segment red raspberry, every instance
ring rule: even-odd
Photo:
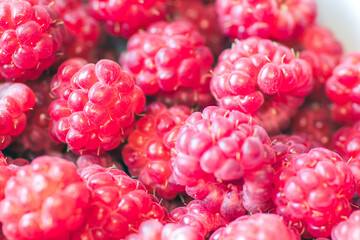
[[[93,13],[94,17],[101,21],[103,21],[108,32],[113,35],[128,38],[139,30],[145,28],[150,24],[156,21],[164,20],[167,7],[166,0],[148,0],[144,1],[132,0],[117,1],[107,0],[90,0],[90,7]]]
[[[71,240],[86,239],[122,239],[129,234],[137,230],[142,222],[151,219],[155,219],[161,222],[166,216],[166,211],[153,198],[153,196],[146,193],[145,188],[140,182],[127,176],[125,172],[117,169],[106,169],[97,165],[90,165],[82,171],[81,175],[91,192],[92,198],[89,206],[86,210],[85,223],[79,230],[71,235]]]
[[[160,222],[153,220],[149,220],[142,223],[139,228],[139,232],[131,234],[126,237],[125,240],[145,240],[143,239],[150,240],[179,240],[183,239],[190,240],[203,240],[204,238],[199,235],[191,226],[182,226],[179,224],[173,223],[169,223],[164,225]]]
[[[331,237],[332,240],[355,240],[359,238],[360,222],[360,210],[357,210],[352,213],[349,218],[335,226],[332,230]]]
[[[326,93],[328,97],[333,103],[331,110],[333,119],[337,122],[341,124],[353,124],[355,121],[360,120],[360,94],[359,90],[360,82],[360,52],[356,53],[352,53],[348,54],[342,58],[339,65],[334,69],[331,77],[327,81],[325,87]]]
[[[34,4],[30,1],[2,1],[0,4],[1,13],[0,22],[0,74],[6,79],[14,81],[24,81],[28,79],[34,80],[40,76],[42,72],[53,64],[56,58],[60,53],[63,40],[64,26],[57,16],[57,13],[52,9],[46,6]]]
[[[193,200],[185,207],[179,207],[173,210],[170,214],[170,219],[184,226],[190,226],[195,229],[197,233],[201,235],[203,238],[208,236],[211,232],[221,227],[226,225],[231,220],[223,217],[218,213],[211,212],[199,201]]]
[[[118,169],[123,170],[120,164],[117,163],[113,161],[112,157],[107,153],[105,153],[100,156],[90,155],[83,155],[78,157],[76,161],[76,165],[78,166],[78,172],[80,173],[87,167],[93,164],[96,164],[106,168],[116,167]]]
[[[268,240],[279,239],[280,235],[282,240],[300,240],[300,237],[297,232],[293,231],[286,226],[280,216],[273,214],[256,213],[258,214],[243,216],[238,218],[225,227],[219,229],[213,233],[209,240],[235,240],[233,239],[250,240],[257,239]]]
[[[284,166],[278,170],[274,182],[275,188],[275,192],[273,200],[276,206],[277,213],[283,216],[287,222],[302,222],[306,224],[308,233],[314,237],[326,237],[330,236],[331,228],[350,214],[351,209],[349,200],[353,197],[355,190],[355,184],[354,177],[350,169],[337,153],[324,148],[315,148],[306,153],[298,155],[288,162],[288,166]]]
[[[281,130],[285,130],[290,123],[290,118],[296,114],[297,109],[303,102],[305,96],[311,92],[313,83],[311,69],[308,63],[303,60],[296,59],[293,53],[289,48],[271,41],[253,37],[248,39],[235,42],[232,48],[224,51],[219,58],[219,62],[214,71],[214,75],[210,84],[211,90],[218,102],[220,106],[230,110],[236,110],[251,114],[269,133],[275,134]]]
[[[145,104],[145,97],[141,89],[134,85],[134,81],[130,75],[122,70],[118,64],[109,60],[102,60],[94,64],[86,64],[86,61],[81,59],[70,59],[61,65],[52,82],[52,93],[57,99],[51,103],[49,110],[50,116],[53,121],[52,131],[56,136],[58,140],[68,144],[71,149],[77,153],[83,154],[88,153],[95,153],[98,155],[104,151],[111,150],[119,146],[134,125],[134,113],[141,113]]]
[[[21,83],[6,83],[4,84],[0,84],[0,150],[6,148],[11,142],[12,136],[16,136],[23,132],[26,126],[27,122],[27,118],[25,112],[31,110],[35,103],[35,96],[33,92],[30,88],[25,85]]]
[[[209,71],[213,61],[213,57],[209,48],[204,45],[204,41],[200,34],[190,22],[184,21],[176,21],[171,23],[159,22],[150,25],[146,32],[141,32],[132,36],[127,45],[128,49],[121,57],[120,61],[123,67],[134,75],[136,83],[144,92],[148,96],[156,93],[160,90],[172,92],[181,87],[190,88],[197,92],[204,93],[209,93]]]
[[[230,111],[217,107],[206,107],[202,113],[196,112],[191,115],[179,132],[175,148],[177,155],[174,160],[173,169],[173,174],[177,183],[186,186],[186,191],[188,195],[196,199],[202,200],[209,209],[215,212],[219,212],[222,216],[234,218],[243,215],[246,209],[251,212],[267,210],[271,205],[272,183],[274,172],[272,165],[275,161],[275,157],[270,145],[270,139],[265,130],[254,122],[252,118],[238,111]]]
[[[170,149],[175,146],[176,138],[180,128],[184,124],[186,119],[190,116],[191,110],[184,106],[175,106],[168,109],[161,103],[153,103],[148,106],[144,117],[140,118],[136,124],[136,129],[129,134],[128,143],[123,149],[122,154],[124,163],[128,166],[130,174],[134,177],[138,177],[139,179],[150,191],[155,192],[162,198],[170,199],[176,197],[177,193],[184,191],[183,187],[177,185],[174,181],[169,162],[171,156]]]
[[[218,13],[220,26],[224,34],[233,38],[244,39],[252,36],[256,36],[264,38],[271,38],[279,40],[285,40],[301,34],[305,29],[305,28],[313,23],[317,14],[316,5],[314,0],[246,0],[242,1],[234,0],[216,0],[216,8]]]
[[[70,232],[75,230],[83,224],[84,220],[84,210],[88,203],[90,198],[89,192],[77,172],[76,166],[65,160],[60,158],[45,156],[34,159],[31,164],[23,167],[17,171],[16,175],[8,180],[5,189],[5,197],[0,204],[0,220],[3,225],[3,232],[8,239],[68,239]]]

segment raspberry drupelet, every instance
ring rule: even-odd
[[[289,229],[285,224],[280,216],[274,214],[256,213],[258,214],[242,216],[238,218],[229,224],[225,227],[219,229],[212,234],[209,240],[232,240],[236,239],[249,240],[257,239],[268,240],[278,239],[280,238],[284,240],[300,240],[300,237],[298,233],[292,229]]]
[[[213,106],[205,108],[202,112],[195,112],[188,118],[179,132],[175,147],[176,154],[173,164],[173,175],[177,183],[186,186],[186,193],[193,198],[200,200],[212,211],[220,213],[224,217],[234,218],[244,214],[246,210],[250,212],[265,211],[271,206],[272,182],[274,175],[274,170],[272,166],[275,162],[275,155],[270,145],[271,141],[265,130],[254,122],[250,116],[235,110],[231,111],[218,107]]]
[[[191,110],[187,107],[183,106],[175,106],[168,109],[163,103],[156,102],[148,105],[144,116],[137,121],[136,127],[129,135],[128,142],[123,149],[122,154],[124,163],[127,165],[130,173],[133,177],[138,177],[141,182],[148,188],[150,192],[156,192],[160,198],[173,199],[179,192],[185,191],[183,187],[176,184],[172,176],[172,170],[169,161],[171,157],[171,150],[175,145],[176,138],[180,128],[191,114]]]
[[[95,64],[87,64],[86,60],[74,58],[68,60],[60,66],[58,72],[54,77],[52,83],[52,93],[57,99],[50,104],[49,112],[53,122],[51,131],[60,142],[67,143],[74,152],[81,155],[90,153],[98,155],[105,151],[115,149],[125,138],[133,127],[134,123],[134,113],[141,113],[145,105],[145,97],[141,89],[134,85],[134,81],[130,74],[122,70],[117,63],[109,60],[101,60]]]
[[[0,204],[0,220],[3,224],[2,229],[5,236],[10,240],[15,239],[19,240],[42,239],[68,239],[71,232],[79,228],[84,222],[85,215],[84,210],[87,206],[90,200],[90,195],[88,190],[80,177],[77,173],[77,169],[75,165],[64,159],[46,156],[42,156],[33,160],[31,164],[22,167],[17,171],[15,176],[10,178],[7,183],[5,189],[5,197]]]
[[[139,30],[146,28],[150,24],[164,19],[167,11],[167,4],[166,0],[148,0],[144,1],[134,0],[114,1],[110,0],[90,0],[89,2],[92,13],[97,20],[103,21],[106,29],[112,35],[128,38]]]
[[[270,39],[286,40],[301,34],[305,29],[313,23],[316,17],[317,13],[316,5],[314,0],[245,0],[241,1],[235,0],[216,0],[216,7],[220,26],[224,34],[232,38],[244,39],[253,36]]]
[[[27,122],[27,117],[25,113],[26,112],[32,109],[35,103],[35,96],[33,91],[29,87],[24,84],[20,83],[5,83],[0,85],[0,150],[5,148],[11,143],[12,137],[21,134],[24,130],[26,126]]]
[[[360,224],[360,209],[356,211],[352,212],[349,218],[341,222],[332,229],[331,238],[333,240],[355,240],[359,238]]]
[[[305,96],[311,92],[313,84],[312,73],[310,66],[306,61],[300,59],[296,59],[294,53],[288,48],[283,45],[267,40],[252,37],[245,40],[235,42],[231,49],[226,50],[220,55],[218,64],[214,70],[214,75],[210,84],[211,91],[218,101],[218,105],[230,110],[236,110],[250,114],[271,134],[276,134],[281,130],[285,130],[290,124],[290,120],[296,113],[299,106],[303,103]]]
[[[124,69],[129,71],[134,76],[136,84],[143,90],[146,95],[151,95],[156,94],[160,90],[169,92],[173,92],[181,87],[186,88],[190,88],[199,93],[209,93],[210,68],[214,60],[210,49],[204,45],[204,41],[201,35],[193,24],[187,21],[180,21],[170,22],[172,23],[160,22],[154,23],[148,27],[146,32],[140,32],[132,36],[127,45],[127,51],[120,57],[120,62]]]
[[[305,229],[312,237],[326,237],[330,236],[331,230],[334,226],[345,218],[349,216],[351,210],[350,201],[355,192],[356,188],[354,177],[350,169],[339,155],[325,148],[313,148],[307,153],[300,154],[295,156],[278,170],[274,182],[275,188],[273,201],[276,206],[276,213],[284,217],[288,223],[297,223],[304,226],[300,232],[303,233]]]
[[[147,193],[142,183],[127,176],[125,172],[117,169],[107,169],[95,164],[89,166],[82,171],[81,175],[91,193],[92,199],[86,211],[85,224],[79,229],[71,235],[71,240],[90,239],[109,239],[107,240],[123,239],[132,232],[136,232],[142,222],[150,219],[154,219],[161,222],[167,217],[167,213],[165,209],[160,206],[155,198]]]
[[[341,59],[340,63],[333,71],[331,77],[327,81],[325,86],[326,94],[332,102],[331,110],[333,119],[337,122],[341,124],[352,124],[358,120],[360,120],[360,94],[359,90],[360,82],[360,52],[354,52],[346,55]]]
[[[51,66],[57,59],[57,55],[61,55],[63,41],[63,37],[65,30],[63,24],[59,18],[58,13],[48,6],[34,4],[33,1],[0,1],[0,8],[2,13],[0,17],[0,73],[5,79],[13,81],[23,82],[29,79],[33,80],[39,77],[43,71]]]

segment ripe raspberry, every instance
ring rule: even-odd
[[[268,240],[279,239],[279,235],[284,240],[300,240],[300,237],[297,232],[290,229],[285,225],[281,217],[275,214],[271,214],[257,213],[258,214],[243,216],[238,218],[225,227],[219,229],[213,233],[209,240],[232,240],[236,239],[249,240],[257,239]]]
[[[314,237],[326,237],[330,236],[331,228],[350,214],[351,209],[349,201],[353,196],[355,191],[355,184],[354,177],[350,169],[337,153],[324,148],[315,148],[306,153],[298,155],[288,162],[288,164],[277,171],[274,183],[275,187],[275,192],[273,200],[276,206],[276,210],[279,215],[283,216],[286,221],[293,222],[303,222],[306,226],[308,233]]]
[[[87,167],[93,164],[96,164],[102,167],[107,168],[115,167],[118,169],[123,170],[120,164],[117,163],[113,161],[112,157],[107,153],[105,153],[100,156],[88,155],[83,155],[78,157],[76,161],[76,165],[78,166],[78,172],[81,174],[82,171]]]
[[[180,192],[184,191],[183,187],[176,184],[172,176],[172,171],[169,162],[171,156],[169,150],[175,146],[176,138],[180,128],[191,114],[191,110],[184,106],[175,106],[168,109],[162,104],[157,102],[148,105],[145,116],[139,119],[136,124],[136,129],[129,134],[128,143],[123,149],[122,154],[124,163],[128,166],[130,174],[134,177],[138,177],[141,182],[152,192],[156,192],[161,198],[172,199]]]
[[[84,220],[84,210],[88,203],[90,197],[89,192],[78,174],[76,166],[66,160],[60,158],[45,156],[34,159],[31,164],[24,166],[17,171],[16,175],[8,180],[5,189],[5,197],[0,204],[0,219],[4,235],[9,239],[68,239],[70,232],[75,230],[83,224]]]
[[[0,19],[0,25],[1,29],[0,34],[0,74],[6,79],[14,81],[24,81],[28,79],[34,80],[40,76],[43,71],[51,66],[56,59],[56,55],[60,55],[63,39],[64,27],[54,10],[47,6],[32,4],[32,1],[1,1],[0,8],[2,13]]]
[[[231,49],[226,50],[219,56],[219,62],[214,71],[214,75],[210,83],[210,87],[213,94],[218,101],[219,106],[223,107],[230,110],[236,110],[250,114],[271,134],[275,134],[281,130],[285,130],[290,125],[290,118],[296,114],[297,109],[303,102],[305,96],[311,92],[313,83],[311,69],[308,63],[303,60],[296,59],[292,51],[286,47],[271,41],[253,37],[248,39],[235,42]]]
[[[121,56],[120,61],[123,67],[134,75],[136,83],[144,92],[148,96],[156,93],[160,90],[172,92],[181,87],[192,88],[195,92],[204,93],[209,93],[209,71],[213,61],[213,57],[209,48],[204,45],[204,41],[200,34],[190,22],[184,21],[176,21],[171,23],[161,22],[154,23],[148,27],[147,32],[141,32],[132,36],[127,44],[128,50]]]
[[[94,64],[86,64],[86,61],[82,59],[70,59],[61,65],[52,82],[52,93],[57,99],[51,103],[49,110],[50,116],[53,121],[52,131],[56,136],[59,141],[67,143],[74,152],[79,154],[94,153],[98,155],[103,152],[114,149],[122,142],[134,125],[134,113],[141,113],[145,104],[145,97],[141,89],[134,85],[134,81],[130,75],[122,70],[118,64],[109,60],[102,60]]]
[[[149,220],[142,223],[139,228],[139,232],[131,234],[126,237],[125,240],[145,240],[143,239],[150,240],[179,240],[183,239],[190,240],[200,240],[205,239],[199,235],[191,226],[181,226],[180,224],[172,223],[165,224],[165,225],[160,222],[153,220]]]
[[[246,209],[251,212],[267,210],[271,205],[272,183],[274,172],[272,165],[275,161],[275,157],[270,145],[270,139],[264,129],[256,124],[252,118],[238,111],[230,111],[217,107],[206,107],[202,113],[196,112],[191,115],[179,132],[175,148],[177,155],[174,160],[173,167],[173,174],[177,183],[186,186],[186,191],[188,195],[196,199],[202,200],[209,209],[215,212],[219,212],[222,216],[234,218],[243,215]]]
[[[334,69],[331,77],[327,81],[325,87],[326,93],[329,99],[333,102],[331,110],[333,119],[337,122],[341,124],[353,124],[355,121],[360,120],[360,94],[359,90],[360,82],[360,52],[356,53],[350,53],[345,56],[341,59],[340,64]]]
[[[185,207],[179,207],[173,210],[170,214],[170,218],[171,220],[184,226],[190,226],[195,229],[197,233],[203,237],[207,237],[211,232],[225,225],[231,221],[229,219],[222,217],[219,213],[215,213],[211,212],[199,201],[193,200]]]
[[[27,123],[27,118],[25,112],[31,110],[35,103],[35,96],[33,92],[30,88],[25,85],[21,83],[7,83],[3,84],[0,84],[0,150],[6,148],[11,142],[12,136],[16,136],[23,132]]]
[[[360,222],[360,210],[358,210],[353,212],[347,220],[341,222],[332,229],[331,238],[333,240],[355,240],[359,238]]]
[[[153,22],[163,20],[165,17],[167,7],[166,0],[148,0],[144,1],[132,0],[119,1],[103,0],[90,0],[90,7],[95,18],[104,22],[106,30],[113,35],[128,38],[140,29],[143,29]]]
[[[137,230],[142,222],[152,218],[162,222],[166,215],[166,211],[153,198],[153,196],[146,193],[145,188],[140,182],[127,176],[125,172],[117,169],[106,169],[97,165],[90,165],[82,171],[81,175],[91,192],[92,198],[89,206],[86,210],[85,223],[82,228],[71,235],[71,240],[86,239],[122,239],[129,234]]]
[[[220,26],[224,34],[233,38],[244,39],[252,36],[256,36],[264,38],[272,38],[278,40],[285,40],[301,34],[304,30],[314,22],[317,14],[315,0],[246,0],[242,1],[232,0],[216,0],[216,7]]]

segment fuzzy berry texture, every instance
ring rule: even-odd
[[[92,199],[86,211],[85,220],[85,224],[70,236],[72,240],[89,239],[107,239],[109,240],[122,239],[131,233],[137,231],[141,223],[149,219],[154,219],[158,221],[163,221],[167,215],[166,210],[161,207],[153,196],[148,194],[141,182],[131,178],[124,172],[120,170],[110,168],[107,169],[95,164],[89,166],[82,171],[81,175],[91,193]]]
[[[238,111],[231,111],[214,106],[205,108],[202,112],[195,112],[188,118],[179,132],[175,147],[176,154],[173,165],[173,174],[177,183],[186,186],[186,191],[189,196],[203,201],[206,207],[215,212],[219,213],[224,217],[234,218],[243,215],[246,210],[254,212],[267,210],[271,206],[272,181],[274,174],[274,170],[272,166],[275,162],[275,156],[270,144],[270,138],[264,129],[255,123],[251,117]]]
[[[277,134],[280,130],[284,130],[289,126],[291,117],[295,115],[299,106],[303,103],[305,96],[311,92],[313,84],[312,73],[310,65],[302,59],[296,59],[294,53],[288,48],[283,45],[267,40],[253,37],[245,40],[235,42],[231,48],[224,51],[220,56],[210,84],[211,91],[218,101],[218,105],[230,110],[236,110],[250,114],[271,134]]]
[[[334,240],[355,240],[359,238],[360,224],[360,210],[357,210],[352,213],[349,218],[343,221],[334,227],[331,234],[331,239]]]
[[[7,183],[5,189],[5,197],[0,204],[0,220],[3,225],[2,228],[4,234],[9,240],[16,239],[20,240],[41,239],[68,239],[70,233],[78,228],[83,224],[85,215],[84,210],[88,205],[90,198],[89,192],[78,173],[75,165],[63,159],[54,157],[42,156],[33,160],[31,164],[24,166],[16,172],[15,176],[10,178]]]
[[[149,220],[142,223],[139,228],[138,232],[128,235],[124,240],[145,240],[143,239],[150,240],[180,240],[184,239],[189,240],[203,240],[204,238],[199,235],[195,230],[195,229],[190,226],[183,226],[179,224],[175,223],[168,223],[164,225],[160,222],[153,220]]]
[[[49,7],[41,5],[31,4],[33,1],[1,1],[0,8],[2,13],[0,17],[0,72],[1,76],[10,81],[18,81],[22,82],[28,79],[34,80],[40,76],[43,71],[51,66],[56,61],[62,50],[63,36],[65,29],[62,23],[58,17],[58,13]]]
[[[130,37],[139,30],[146,28],[150,24],[164,19],[167,11],[167,5],[166,0],[147,0],[145,1],[133,0],[115,1],[109,0],[90,0],[89,2],[91,11],[94,17],[98,20],[103,22],[107,31],[114,36],[121,36],[128,39]]]
[[[165,105],[157,102],[148,105],[144,116],[137,121],[136,127],[129,135],[128,142],[123,149],[122,154],[124,163],[128,166],[129,171],[132,176],[137,178],[148,188],[150,192],[156,192],[160,197],[168,199],[176,197],[177,193],[184,191],[184,188],[175,183],[172,175],[172,170],[169,161],[171,157],[171,148],[175,147],[175,142],[180,128],[191,114],[191,110],[187,107],[183,106],[175,106],[168,109]]]
[[[210,233],[219,228],[224,226],[230,222],[230,219],[222,217],[219,213],[215,213],[210,211],[205,207],[203,203],[197,200],[192,200],[187,206],[175,208],[170,214],[170,219],[175,222],[180,224],[183,226],[190,226],[203,238],[208,237]]]
[[[258,214],[243,216],[238,218],[225,227],[219,229],[213,233],[209,240],[231,240],[235,239],[250,240],[256,239],[269,240],[278,239],[280,235],[282,240],[300,240],[300,236],[297,232],[292,230],[287,227],[280,216],[273,214],[256,213]]]
[[[27,122],[27,117],[24,113],[32,109],[35,103],[35,96],[33,91],[27,86],[21,83],[5,83],[0,85],[0,150],[4,149],[10,144],[13,136],[16,136],[23,132],[26,126]]]
[[[327,81],[325,87],[326,93],[328,97],[333,103],[331,108],[333,120],[341,124],[352,124],[358,120],[360,120],[360,52],[354,52],[346,55],[342,58],[339,65],[333,70],[332,75]]]
[[[191,22],[185,21],[176,21],[171,23],[161,22],[155,23],[149,26],[146,32],[140,32],[134,35],[129,39],[126,52],[121,55],[120,62],[124,69],[130,72],[135,78],[136,84],[143,90],[146,95],[151,95],[155,94],[160,90],[170,92],[177,90],[180,87],[190,88],[199,93],[209,93],[209,84],[211,77],[209,73],[212,64],[214,60],[210,49],[204,45],[203,38],[196,28]]]
[[[117,63],[109,60],[101,60],[95,64],[89,64],[83,59],[74,58],[68,60],[59,67],[58,73],[54,76],[51,87],[52,93],[57,99],[51,103],[49,110],[50,116],[53,122],[51,131],[56,139],[61,142],[67,143],[74,152],[81,155],[88,153],[93,153],[98,155],[105,151],[111,150],[119,146],[133,127],[134,123],[134,114],[142,112],[145,105],[145,97],[141,89],[135,86],[133,78],[127,72],[123,71]]]
[[[350,169],[339,155],[325,148],[315,148],[306,153],[298,155],[278,170],[274,181],[275,189],[273,201],[276,206],[276,212],[290,223],[300,223],[303,227],[300,233],[304,232],[306,227],[307,233],[314,237],[330,237],[332,227],[350,215],[351,210],[350,201],[355,192],[356,188],[354,177]]]
[[[316,17],[317,13],[316,5],[314,0],[256,0],[258,1],[250,0],[239,1],[235,0],[216,0],[216,7],[220,26],[224,34],[232,38],[244,39],[252,36],[256,36],[269,39],[270,38],[278,40],[286,40],[300,34],[309,26],[313,23]]]

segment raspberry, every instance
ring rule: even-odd
[[[271,41],[253,37],[248,39],[235,42],[231,49],[226,50],[220,55],[218,63],[214,71],[214,75],[210,83],[210,87],[213,94],[218,101],[218,105],[230,110],[236,110],[250,114],[271,134],[275,134],[281,130],[285,130],[290,125],[290,118],[296,114],[297,109],[303,102],[305,96],[311,92],[313,83],[311,69],[308,63],[303,60],[296,59],[292,51],[286,47]]]
[[[360,210],[358,210],[353,212],[347,220],[341,222],[333,228],[331,235],[331,239],[334,240],[345,240],[345,239],[349,240],[353,240],[358,239],[358,234],[360,227]]]
[[[84,239],[122,239],[129,234],[137,230],[140,224],[149,219],[155,219],[162,222],[166,216],[166,211],[152,198],[153,196],[146,193],[145,188],[140,182],[127,176],[125,172],[117,169],[106,169],[98,165],[93,164],[84,169],[81,175],[91,192],[92,198],[89,206],[86,210],[85,223],[82,228],[71,235],[71,240]]]
[[[51,66],[56,61],[56,55],[60,55],[63,40],[64,28],[55,11],[47,6],[31,4],[31,1],[1,1],[0,8],[2,13],[0,18],[1,22],[0,41],[0,74],[6,79],[14,81],[24,81],[28,79],[34,80],[40,76],[43,71]]]
[[[105,168],[108,168],[116,166],[117,169],[123,170],[120,164],[118,164],[115,162],[114,162],[112,158],[109,154],[105,153],[104,154],[100,156],[90,155],[83,155],[78,157],[76,161],[76,165],[78,166],[78,172],[80,173],[87,167],[93,164],[96,164]]]
[[[0,204],[0,219],[4,235],[9,239],[69,239],[69,233],[80,227],[84,221],[84,210],[88,203],[90,197],[89,192],[78,174],[76,166],[65,160],[60,158],[43,156],[35,159],[30,165],[24,166],[17,171],[16,175],[8,180],[5,189],[5,197]]]
[[[166,0],[148,0],[144,1],[132,0],[119,1],[103,0],[90,0],[90,7],[93,13],[94,17],[99,20],[104,22],[106,30],[111,34],[116,36],[120,36],[128,38],[139,30],[147,27],[151,23],[165,19],[166,8],[167,10]]]
[[[157,221],[153,220],[149,220],[142,223],[139,228],[139,232],[131,234],[126,237],[125,240],[144,240],[142,239],[151,240],[179,240],[183,239],[190,240],[200,240],[204,239],[191,227],[187,226],[182,226],[179,224],[173,223],[169,223],[164,225]]]
[[[258,214],[243,216],[238,218],[225,227],[219,229],[213,233],[209,240],[229,240],[238,239],[247,240],[258,239],[267,240],[278,239],[280,235],[282,240],[296,240],[301,238],[298,233],[293,231],[286,226],[280,216],[274,214],[270,214],[256,213]]]
[[[360,77],[360,53],[354,53],[356,52],[348,54],[342,58],[339,65],[334,69],[331,77],[327,81],[325,87],[326,93],[329,99],[333,102],[331,110],[333,119],[337,122],[341,124],[353,124],[355,121],[360,120],[360,95],[359,91]]]
[[[193,200],[185,207],[179,207],[174,209],[170,214],[170,219],[184,226],[190,226],[195,229],[197,233],[203,237],[203,238],[209,235],[209,233],[227,224],[230,220],[221,216],[219,213],[213,213],[208,210],[200,201]]]
[[[279,40],[286,40],[300,34],[309,26],[314,22],[317,14],[316,5],[314,0],[255,0],[246,0],[242,1],[232,0],[216,0],[216,7],[220,26],[224,34],[233,38],[244,39],[252,36],[256,36],[264,38],[271,38]]]
[[[161,197],[169,199],[173,198],[180,192],[184,190],[183,187],[176,185],[172,176],[172,171],[169,163],[170,157],[170,150],[175,144],[176,138],[180,128],[191,114],[191,110],[184,106],[175,106],[168,109],[161,103],[153,103],[148,106],[144,117],[140,118],[136,124],[136,129],[129,134],[128,143],[123,149],[122,154],[124,163],[128,166],[130,174],[134,177],[138,177],[141,182],[151,191],[155,192]]]
[[[131,76],[120,68],[118,64],[109,60],[101,60],[95,64],[86,64],[85,60],[79,59],[70,59],[61,65],[57,74],[53,79],[52,84],[52,94],[58,98],[52,102],[49,108],[49,112],[53,122],[52,132],[54,132],[58,140],[68,144],[71,149],[76,153],[82,154],[93,153],[99,154],[105,151],[111,150],[119,146],[134,125],[134,113],[139,113],[143,110],[145,103],[145,97],[142,91],[135,85]]]
[[[12,136],[16,136],[23,132],[26,126],[27,118],[25,112],[31,110],[35,103],[35,96],[33,92],[30,88],[25,85],[21,83],[7,83],[0,85],[0,150],[6,148],[11,142]]]
[[[286,221],[293,222],[303,222],[307,229],[308,233],[314,237],[326,237],[330,236],[331,228],[350,214],[351,209],[349,201],[355,193],[355,184],[354,177],[350,169],[337,153],[324,148],[314,148],[307,153],[301,154],[296,156],[285,166],[278,170],[274,182],[275,188],[275,192],[273,200],[276,206],[276,210],[278,214],[283,216]]]
[[[153,24],[149,26],[146,32],[141,32],[132,36],[127,44],[128,50],[122,54],[120,61],[123,67],[134,75],[136,84],[143,90],[146,95],[151,95],[156,93],[160,90],[171,92],[175,91],[180,87],[190,88],[197,92],[204,93],[209,93],[209,71],[213,61],[213,57],[209,48],[204,45],[204,41],[200,34],[192,23],[185,21],[176,21],[171,23],[159,22]]]
[[[203,112],[196,112],[191,115],[179,132],[175,147],[177,155],[174,160],[173,169],[173,174],[177,183],[186,186],[186,191],[188,195],[196,199],[202,200],[211,211],[218,212],[223,216],[233,218],[245,214],[245,209],[251,212],[267,210],[271,205],[272,183],[274,172],[272,165],[275,161],[275,157],[270,145],[270,139],[264,129],[255,123],[252,118],[238,111],[230,111],[217,107],[206,107]]]

